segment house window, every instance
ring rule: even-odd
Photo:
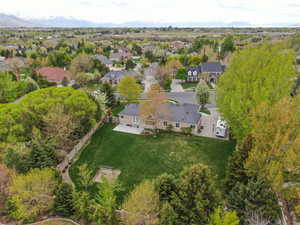
[[[165,120],[163,123],[164,126],[167,126],[168,124]]]
[[[195,125],[190,125],[190,128],[193,129],[195,128]]]
[[[138,120],[136,116],[133,118],[133,122],[136,123],[138,122]]]
[[[123,119],[125,117],[122,115],[119,117]]]
[[[195,77],[197,75],[197,71],[194,71],[193,74]]]
[[[189,70],[188,75],[192,75],[192,72],[190,71]]]
[[[175,127],[176,125],[176,128],[178,128],[180,127],[180,123],[176,123]]]

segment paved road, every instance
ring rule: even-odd
[[[183,103],[198,104],[196,99],[195,92],[168,92],[167,95],[169,99],[173,99],[179,102],[179,103]],[[211,108],[216,108],[215,93],[215,91],[213,90],[211,91],[210,92],[210,103],[205,106],[210,109]]]

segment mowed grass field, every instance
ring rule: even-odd
[[[93,137],[90,143],[82,152],[78,160],[72,166],[70,170],[70,174],[73,181],[78,185],[80,178],[77,173],[79,165],[86,164],[93,171],[93,175],[96,174],[98,166],[109,166],[121,171],[119,180],[124,190],[122,195],[126,194],[132,189],[134,185],[139,183],[145,179],[151,179],[156,177],[163,173],[168,173],[177,174],[181,172],[184,167],[198,163],[202,163],[210,166],[213,172],[218,176],[218,180],[224,178],[226,165],[228,158],[234,150],[235,143],[230,141],[226,141],[201,137],[187,136],[171,133],[162,134],[157,137],[137,135],[112,131],[114,126],[111,124],[106,124],[98,130]]]

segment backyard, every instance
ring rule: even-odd
[[[124,189],[121,195],[123,196],[136,184],[140,182],[144,179],[154,178],[165,172],[168,173],[177,174],[186,166],[197,163],[201,163],[209,165],[213,171],[218,175],[218,180],[222,179],[225,174],[226,163],[234,148],[235,143],[230,141],[225,141],[201,137],[197,137],[183,136],[179,134],[162,134],[158,137],[136,135],[112,131],[113,124],[106,124],[96,132],[88,146],[81,153],[79,160],[74,163],[70,170],[71,179],[78,185],[80,177],[77,176],[78,166],[86,163],[93,172],[93,176],[96,174],[98,166],[109,166],[121,171],[119,178],[120,183]]]

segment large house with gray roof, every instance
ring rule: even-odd
[[[113,85],[117,85],[125,76],[131,76],[138,77],[139,73],[133,70],[129,70],[131,71],[110,71],[109,73],[105,74],[105,76],[101,78],[101,81],[104,82],[109,83]]]
[[[186,103],[182,104],[175,104],[167,103],[166,106],[169,112],[167,117],[164,116],[159,120],[157,128],[159,129],[166,130],[171,124],[173,128],[173,131],[177,132],[181,132],[183,128],[191,128],[193,134],[197,134],[200,129],[201,123],[201,115],[199,111],[199,105]],[[140,118],[140,113],[139,104],[130,104],[125,107],[125,109],[119,113],[119,120],[120,124],[131,127],[153,129],[153,125],[150,123],[144,123]]]
[[[113,65],[113,62],[105,56],[103,55],[98,54],[93,57],[98,60],[103,64],[111,69]]]
[[[221,74],[224,73],[225,69],[225,65],[223,65],[219,62],[205,62],[207,63],[202,63],[198,66],[190,67],[187,68],[187,81],[190,82],[198,82],[200,78],[209,82],[215,83]]]

